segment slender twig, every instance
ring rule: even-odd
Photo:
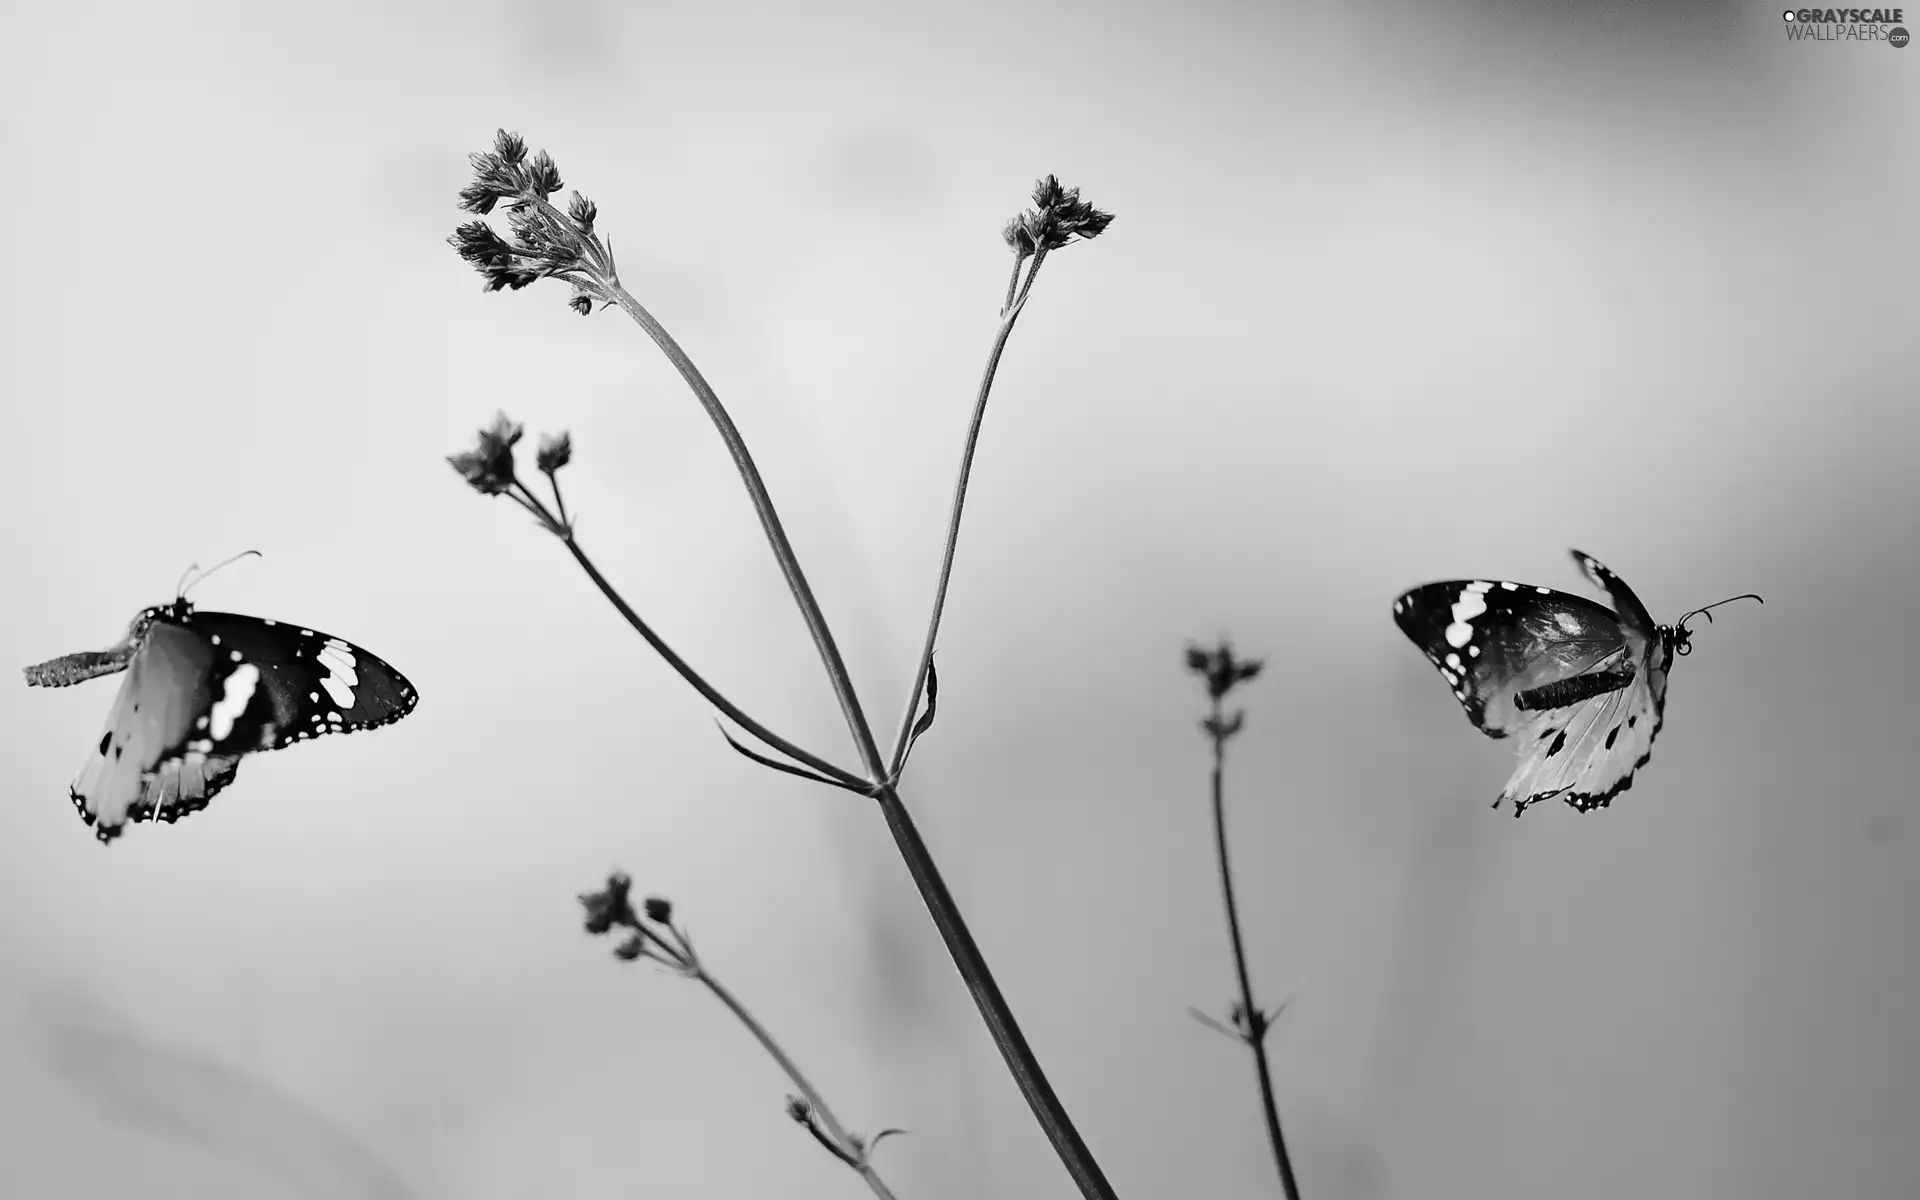
[[[811,589],[764,482],[740,432],[702,373],[666,329],[623,285],[609,280],[605,286],[612,300],[642,328],[678,370],[716,428],[742,480],[778,564],[811,635],[870,779],[878,781],[886,777],[876,745],[844,662],[822,610]]]
[[[1010,280],[1006,308],[979,384],[953,492],[941,564],[929,621],[908,697],[895,738],[888,773],[897,774],[903,766],[928,669],[934,653],[956,555],[957,545],[972,466],[982,431],[987,404],[1001,358],[1024,303],[1014,303],[1014,281]],[[1044,254],[1036,255],[1025,286],[1030,288]],[[1016,262],[1015,279],[1020,270]]]
[[[596,587],[630,625],[668,665],[720,711],[763,742],[841,784],[864,792],[868,787],[863,779],[818,757],[767,729],[731,702],[687,663],[633,610],[582,549],[570,526],[547,509],[537,496],[518,485],[518,492],[506,493],[556,534]]]
[[[875,1195],[885,1200],[894,1200],[891,1192],[863,1153],[852,1150],[856,1143],[834,1115],[822,1095],[805,1076],[798,1065],[736,996],[706,969],[698,958],[694,956],[690,976],[702,984],[732,1012],[783,1070],[818,1118],[831,1142],[821,1138],[823,1144],[861,1175]]]
[[[1219,866],[1232,952],[1241,997],[1240,1005],[1245,1027],[1239,1040],[1245,1041],[1254,1056],[1264,1118],[1286,1200],[1299,1200],[1299,1190],[1278,1115],[1271,1070],[1265,1044],[1268,1019],[1255,1004],[1244,947],[1233,886],[1224,813],[1224,753],[1226,741],[1237,727],[1237,721],[1230,725],[1224,715],[1221,694],[1212,696],[1212,719],[1208,726],[1212,742],[1212,809]]]
[[[879,1138],[864,1142],[841,1124],[820,1092],[766,1028],[726,986],[704,966],[686,930],[672,922],[672,905],[662,898],[649,898],[638,911],[629,900],[630,878],[619,872],[609,878],[606,890],[579,897],[587,912],[586,929],[593,934],[606,934],[618,927],[632,932],[615,954],[624,960],[653,959],[681,977],[697,980],[719,999],[784,1072],[805,1101],[804,1123],[819,1144],[860,1175],[879,1200],[894,1200],[894,1195],[871,1164],[871,1150]]]

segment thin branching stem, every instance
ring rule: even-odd
[[[724,714],[754,736],[784,754],[847,786],[865,791],[866,783],[858,777],[818,757],[774,733],[741,710],[710,684],[669,646],[627,603],[586,554],[564,521],[558,521],[540,501],[530,494],[509,494],[550,526],[602,594],[657,654],[698,692]]]
[[[621,285],[610,281],[607,289],[617,304],[642,328],[678,370],[717,429],[741,477],[778,564],[813,639],[869,777],[876,782],[885,779],[880,756],[847,669],[819,603],[814,596],[764,482],[738,428],[698,368],[658,320]]]
[[[981,378],[955,482],[941,564],[932,608],[920,655],[894,744],[889,766],[890,774],[897,774],[903,766],[929,666],[935,650],[956,555],[958,539],[972,467],[983,427],[987,404],[1000,361],[1044,255],[1037,254],[1016,302],[1014,291],[1019,269],[1009,284],[1007,306]]]
[[[1212,700],[1213,720],[1210,724],[1213,750],[1212,785],[1212,810],[1221,881],[1231,946],[1241,998],[1241,1011],[1245,1027],[1239,1040],[1245,1041],[1253,1053],[1266,1126],[1286,1200],[1299,1200],[1299,1191],[1279,1118],[1265,1040],[1267,1019],[1255,1004],[1237,909],[1231,871],[1224,811],[1224,754],[1228,731],[1219,695]]]
[[[721,1001],[758,1041],[786,1074],[796,1089],[808,1102],[831,1141],[822,1138],[822,1144],[860,1175],[875,1195],[883,1200],[894,1200],[893,1194],[872,1166],[866,1154],[854,1150],[855,1142],[833,1114],[824,1097],[812,1084],[791,1057],[735,995],[707,970],[697,957],[689,954],[689,974]]]
[[[1066,1169],[1087,1200],[1116,1200],[1113,1190],[1040,1067],[893,783],[824,615],[811,590],[744,439],[709,384],[671,335],[624,287],[608,279],[605,290],[649,336],[675,366],[713,422],[737,468],[777,560],[811,634],[896,845],[1009,1070]],[[996,364],[1018,307],[1005,320],[992,357]],[[595,573],[603,592],[626,614],[630,611]],[[923,653],[915,687],[916,697],[924,680],[928,655]],[[946,557],[950,569],[957,510]],[[568,546],[591,572],[584,557],[570,541]]]

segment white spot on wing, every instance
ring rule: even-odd
[[[1455,622],[1466,622],[1487,612],[1483,591],[1476,591],[1470,586],[1451,607],[1451,612]]]
[[[1472,639],[1473,633],[1472,627],[1463,621],[1456,621],[1445,628],[1444,635],[1448,643],[1456,649],[1463,646]]]
[[[321,681],[321,685],[335,705],[344,708],[351,708],[355,702],[353,688],[357,685],[356,658],[350,646],[338,639],[329,639],[316,655],[316,660],[327,668],[328,674]]]
[[[330,674],[321,680],[321,686],[335,705],[345,708],[351,708],[354,702],[354,694],[350,686],[334,674]]]
[[[232,733],[233,727],[249,703],[259,682],[260,674],[259,669],[251,664],[243,664],[234,670],[225,680],[223,697],[212,706],[208,714],[212,739],[217,742],[226,740]]]

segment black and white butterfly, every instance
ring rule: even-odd
[[[328,734],[370,729],[395,722],[414,710],[419,696],[411,683],[388,663],[357,646],[317,630],[239,614],[199,611],[183,598],[138,613],[121,642],[106,650],[70,654],[24,669],[29,686],[64,687],[105,674],[127,672],[102,734],[70,787],[71,800],[103,844],[114,840],[128,820],[176,820],[203,807],[233,780],[241,756]]]
[[[1582,597],[1542,587],[1488,580],[1455,580],[1426,584],[1404,593],[1392,604],[1396,623],[1439,670],[1474,725],[1491,738],[1519,735],[1519,764],[1493,807],[1511,801],[1516,817],[1533,803],[1559,796],[1581,813],[1605,806],[1632,784],[1635,771],[1649,761],[1652,743],[1662,727],[1668,676],[1674,657],[1692,652],[1686,622],[1719,604],[1687,613],[1671,626],[1657,624],[1628,585],[1595,558],[1575,549],[1571,554],[1588,577],[1612,597],[1614,611]]]

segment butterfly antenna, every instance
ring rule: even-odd
[[[196,575],[197,564],[190,565],[176,589],[176,596],[184,598],[187,590],[223,568],[248,556],[263,556],[261,551],[247,550],[235,555]],[[192,583],[187,582],[191,575]]]
[[[1752,599],[1764,605],[1764,601],[1759,595],[1749,593],[1729,598],[1689,612],[1680,617],[1675,623],[1677,627],[1684,628],[1686,622],[1694,616],[1705,615],[1711,624],[1713,620],[1710,610],[1738,600]]]

